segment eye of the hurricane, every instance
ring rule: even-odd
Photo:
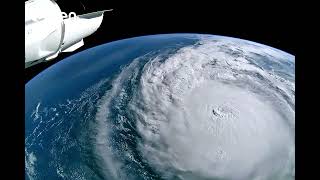
[[[217,110],[213,109],[212,112],[214,116],[219,116],[219,114]]]

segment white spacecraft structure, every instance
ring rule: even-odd
[[[94,12],[77,16],[73,13],[74,16],[70,17],[64,17],[65,13],[64,14],[54,0],[30,0],[25,2],[25,68],[32,66],[41,62],[51,60],[57,57],[60,52],[72,52],[84,45],[83,37],[84,38],[94,33],[100,26],[103,19],[103,15],[105,11],[111,11],[113,9]],[[72,12],[68,15],[71,16]]]

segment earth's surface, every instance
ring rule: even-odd
[[[26,84],[25,100],[25,147],[26,179],[131,179],[234,179],[239,180],[260,179],[295,179],[295,57],[289,54],[271,47],[244,40],[220,36],[192,34],[167,34],[132,38],[109,43],[83,51],[65,59],[45,70]]]

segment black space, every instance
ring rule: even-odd
[[[304,47],[308,42],[300,42],[301,39],[314,40],[314,36],[309,35],[311,27],[305,26],[309,18],[301,17],[304,13],[299,5],[293,6],[294,1],[286,2],[257,1],[253,2],[236,1],[226,1],[222,3],[218,1],[208,3],[204,1],[168,1],[150,1],[146,3],[142,1],[106,0],[80,0],[56,0],[61,9],[66,12],[74,11],[78,14],[113,8],[114,12],[106,12],[102,26],[95,34],[84,39],[85,45],[76,52],[101,44],[125,38],[151,34],[176,33],[202,33],[229,36],[250,40],[264,44],[283,50],[296,56],[296,179],[318,179],[316,178],[307,178],[317,174],[315,162],[319,152],[314,144],[318,144],[317,135],[319,131],[317,126],[318,116],[316,112],[319,105],[314,105],[316,101],[314,96],[319,90],[314,84],[319,81],[313,77],[318,77],[317,62],[318,58],[310,57],[317,53],[309,53],[305,51],[310,47]],[[67,53],[59,55],[57,59],[24,70],[24,4],[16,1],[7,1],[3,8],[7,10],[2,19],[2,40],[4,44],[2,48],[3,55],[1,61],[2,92],[1,141],[2,158],[4,167],[2,171],[2,179],[24,179],[24,157],[24,88],[27,81],[48,67],[66,57],[72,55]],[[304,33],[297,31],[304,28]]]

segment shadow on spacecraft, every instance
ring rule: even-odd
[[[25,68],[35,65],[42,62],[51,60],[57,57],[62,52],[72,52],[84,45],[83,37],[84,38],[91,35],[100,27],[103,19],[104,12],[108,11],[112,11],[112,9],[99,11],[80,15],[77,15],[73,12],[68,15],[61,10],[57,3],[53,0],[29,0],[25,2]]]

